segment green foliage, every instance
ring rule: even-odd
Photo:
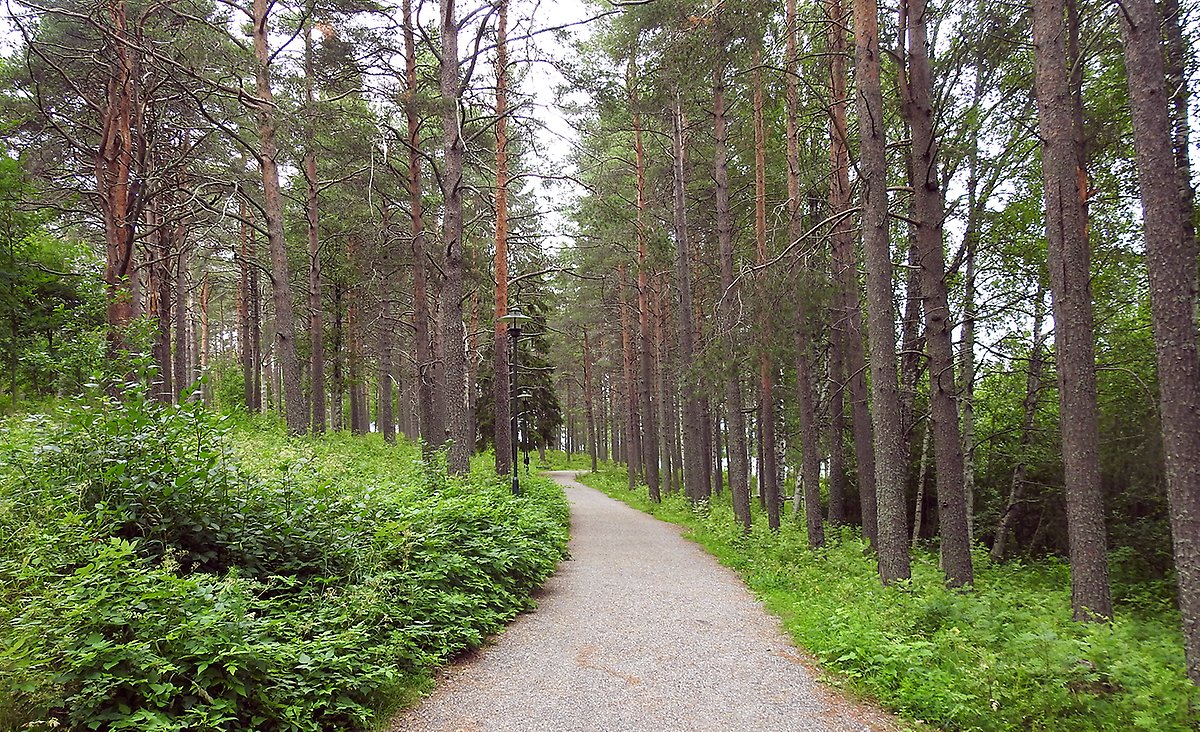
[[[863,539],[852,529],[833,530],[829,546],[814,552],[807,547],[803,523],[788,520],[777,535],[758,522],[750,535],[743,535],[723,500],[693,508],[682,497],[666,496],[661,504],[651,504],[643,490],[629,492],[624,474],[612,471],[582,476],[583,481],[660,518],[687,526],[691,537],[740,574],[771,612],[779,615],[797,643],[814,653],[845,685],[870,694],[906,717],[951,730],[1194,730],[1196,690],[1186,677],[1177,615],[1162,609],[1157,617],[1120,611],[1111,624],[1082,624],[1071,621],[1068,570],[1062,562],[990,564],[983,551],[975,555],[977,589],[963,593],[945,589],[934,554],[915,555],[912,580],[906,587],[882,587]]]
[[[529,478],[526,496],[518,499],[482,464],[467,480],[450,479],[422,465],[416,448],[338,434],[314,440],[288,438],[278,423],[262,418],[219,418],[196,404],[159,405],[134,388],[120,402],[99,394],[53,415],[9,420],[0,435],[0,729],[275,730],[367,729],[381,712],[429,685],[429,670],[455,654],[474,647],[531,604],[528,592],[548,576],[565,553],[567,509],[562,493],[545,479]]]

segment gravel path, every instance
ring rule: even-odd
[[[565,487],[572,506],[572,560],[564,563],[538,594],[539,609],[517,619],[494,643],[445,671],[433,695],[395,720],[391,730],[411,732],[634,732],[699,731],[730,732],[890,730],[899,729],[887,716],[815,683],[813,668],[737,578],[697,546],[680,537],[679,530],[574,481],[573,471],[550,474]]]

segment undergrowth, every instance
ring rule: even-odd
[[[1068,568],[1059,561],[993,564],[983,551],[975,553],[976,589],[966,592],[946,590],[932,552],[914,554],[912,581],[903,587],[883,588],[861,535],[850,527],[832,531],[827,547],[810,551],[802,522],[787,519],[778,535],[769,531],[760,515],[750,535],[743,535],[723,499],[693,507],[679,495],[664,496],[662,504],[650,503],[644,489],[629,492],[623,470],[580,475],[582,481],[659,518],[686,526],[690,536],[739,574],[797,641],[837,675],[832,681],[871,695],[906,718],[950,730],[1081,730],[1196,730],[1196,691],[1187,678],[1177,614],[1165,607],[1121,607],[1110,624],[1082,624],[1071,621]]]
[[[365,730],[428,686],[430,671],[457,653],[474,647],[531,604],[528,593],[548,576],[565,553],[568,508],[559,488],[535,476],[524,482],[527,495],[519,499],[481,462],[467,479],[447,479],[443,466],[424,464],[416,446],[386,444],[378,436],[289,438],[275,420],[217,417],[195,404],[161,406],[134,389],[120,403],[97,392],[48,416],[13,417],[0,425],[0,730]]]

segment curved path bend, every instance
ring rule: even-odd
[[[435,693],[396,719],[391,730],[410,732],[816,732],[879,731],[900,729],[890,717],[816,683],[812,663],[798,651],[734,573],[680,535],[679,529],[631,508],[575,481],[573,471],[549,474],[565,488],[572,507],[571,556],[537,594],[538,610],[520,617],[493,643],[443,672]]]

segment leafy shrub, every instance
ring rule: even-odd
[[[482,466],[467,480],[449,479],[422,465],[415,447],[386,445],[379,437],[298,439],[286,437],[279,424],[259,418],[222,419],[193,404],[160,406],[134,391],[121,404],[99,394],[54,416],[11,421],[0,430],[0,729],[279,730],[366,729],[383,709],[428,684],[429,669],[477,644],[530,604],[528,593],[551,573],[566,549],[566,503],[560,491],[546,480],[532,479],[526,498],[517,499]]]
[[[869,693],[904,716],[950,730],[1188,730],[1196,728],[1196,690],[1186,676],[1178,615],[1159,606],[1152,615],[1143,604],[1121,607],[1110,624],[1082,624],[1071,621],[1068,568],[1060,560],[994,565],[982,551],[975,554],[976,588],[968,593],[945,589],[935,554],[915,554],[912,581],[901,587],[882,587],[867,547],[856,529],[831,529],[827,547],[809,550],[802,521],[786,521],[777,535],[757,521],[751,534],[744,537],[725,501],[718,499],[695,509],[679,496],[665,496],[662,504],[650,504],[643,491],[629,492],[624,473],[604,472],[582,477],[582,481],[664,519],[688,526],[690,536],[739,573],[798,642],[854,688]]]

